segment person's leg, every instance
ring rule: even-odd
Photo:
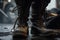
[[[28,24],[27,24],[29,13],[29,9],[32,2],[32,0],[15,0],[16,3],[18,7],[18,13],[19,19],[18,20],[19,24],[18,22],[18,29],[20,26],[20,30],[26,33],[27,34],[28,29],[27,31],[28,28]]]
[[[18,8],[18,14],[20,21],[19,19],[19,24],[23,25],[27,25],[27,22],[29,14],[29,9],[32,1],[30,0],[16,0],[17,7],[18,6],[21,8]]]
[[[33,22],[32,30],[32,34],[39,34],[41,32],[38,30],[40,28],[46,27],[43,25],[43,20],[42,16],[44,15],[45,11],[45,9],[50,1],[51,0],[34,0],[34,3],[32,5],[32,20],[31,18],[32,24]],[[39,28],[37,29],[38,28],[34,28],[33,26],[37,27]]]

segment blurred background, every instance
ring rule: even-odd
[[[14,0],[0,0],[0,38],[1,40],[13,40],[13,38],[12,37],[13,35],[10,34],[11,30],[13,28],[14,24],[18,16],[18,15],[17,13],[18,11],[17,10],[16,11],[11,11],[14,10],[15,7],[16,7],[16,5]],[[60,20],[60,0],[51,0],[51,2],[49,3],[49,5],[46,7],[46,14],[45,15],[43,15],[43,19],[44,19],[44,25],[46,25],[47,28],[52,28],[52,29],[60,28],[60,21],[59,21]],[[60,38],[56,38],[57,40],[60,40]],[[30,8],[30,13],[31,13],[31,8]],[[57,26],[57,27],[54,26]],[[30,17],[32,17],[30,16]],[[55,17],[57,17],[55,18]],[[58,23],[56,24],[56,23]],[[31,14],[30,14],[31,15]],[[54,22],[53,21],[54,21]]]

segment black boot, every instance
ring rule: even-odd
[[[37,35],[41,33],[40,30],[39,30],[36,28],[34,27],[41,27],[37,25],[41,25],[37,22],[39,22],[39,10],[38,12],[39,9],[36,3],[33,2],[32,7],[32,19],[31,20],[33,25],[31,29],[31,34],[33,34]]]
[[[16,3],[18,7],[18,17],[19,17],[18,21],[18,25],[17,29],[19,29],[19,31],[23,34],[20,34],[26,37],[28,36],[28,22],[27,24],[29,13],[30,4],[29,0],[15,0]],[[28,4],[27,5],[27,3],[28,3]]]
[[[43,30],[46,27],[43,25],[44,22],[43,22],[43,19],[42,16],[45,14],[45,8],[46,8],[46,6],[48,5],[49,2],[50,2],[50,0],[35,0],[32,5],[32,18],[31,21],[32,21],[33,25],[31,29],[31,32],[32,34],[40,34],[41,32],[40,29],[42,29],[42,32],[44,32],[44,30]],[[37,27],[36,29],[35,27]],[[35,27],[34,26],[35,26]],[[37,29],[38,28],[38,29]]]

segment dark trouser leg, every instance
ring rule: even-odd
[[[46,6],[47,6],[50,1],[50,0],[49,1],[45,0],[35,0],[34,3],[33,5],[32,3],[32,11],[33,15],[32,13],[32,19],[31,20],[33,24],[33,26],[35,26],[39,28],[46,27],[43,25],[43,21],[42,16],[44,15]],[[41,32],[39,30],[33,27],[32,28],[32,34],[39,34]]]
[[[17,7],[18,6],[21,8],[18,8],[18,12],[19,20],[19,24],[23,25],[27,25],[28,18],[29,14],[29,9],[32,1],[30,0],[16,0]]]

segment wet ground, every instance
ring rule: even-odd
[[[0,24],[0,40],[12,40],[12,36],[10,32],[12,28],[13,25],[11,24],[6,25],[8,24]],[[9,25],[9,26],[8,27],[8,25]]]
[[[12,35],[8,35],[6,36],[0,36],[0,40],[12,40]]]
[[[12,36],[11,30],[13,27],[13,25],[11,24],[6,25],[8,24],[1,25],[3,24],[0,24],[0,40],[27,40],[25,39],[18,38],[16,39],[17,38],[13,39],[13,34]],[[51,38],[47,37],[37,36],[36,37],[32,37],[28,38],[28,40],[60,40],[60,38]],[[31,38],[32,39],[30,39],[30,38]]]
[[[0,24],[0,40],[26,40],[22,38],[21,35],[19,35],[15,37],[13,37],[13,33],[11,31],[13,27],[13,24]]]

